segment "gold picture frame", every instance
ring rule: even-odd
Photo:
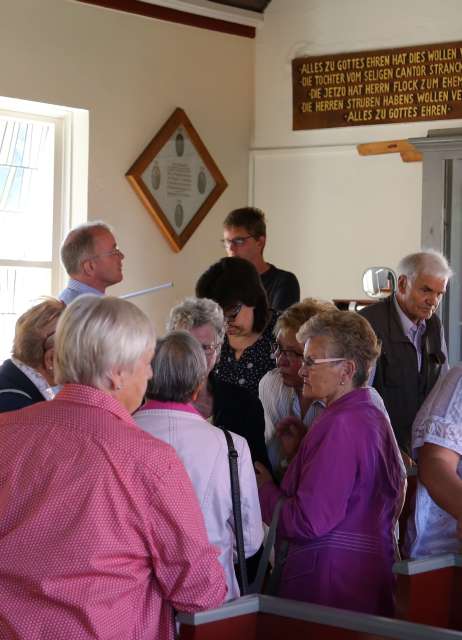
[[[148,211],[156,221],[167,240],[175,251],[180,251],[228,185],[226,181],[185,112],[181,108],[177,108],[126,173],[126,177]]]

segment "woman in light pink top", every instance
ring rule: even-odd
[[[227,444],[223,431],[204,420],[193,404],[207,375],[206,358],[199,342],[187,332],[177,331],[169,334],[158,342],[153,365],[153,377],[148,386],[147,395],[149,400],[133,417],[143,429],[173,446],[185,466],[196,492],[203,513],[210,542],[218,547],[228,586],[228,599],[239,597],[239,589],[234,571],[235,555],[235,534]],[[245,551],[246,557],[253,555],[259,548],[263,539],[262,522],[255,476],[247,441],[239,435],[232,433],[233,442],[238,454],[238,466]]]

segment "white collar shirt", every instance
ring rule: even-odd
[[[52,400],[55,394],[48,382],[43,375],[36,370],[17,359],[11,356],[11,360],[16,367],[30,380],[43,396],[45,400]]]
[[[294,388],[285,385],[279,370],[276,368],[266,373],[259,383],[259,397],[264,409],[265,423],[265,439],[267,446],[268,454],[273,470],[276,471],[280,466],[284,466],[283,455],[276,434],[276,426],[280,420],[289,416],[298,417],[304,424],[308,430],[316,418],[325,408],[325,403],[317,400],[313,402],[302,418],[302,414],[299,397]]]

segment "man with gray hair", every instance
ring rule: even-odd
[[[441,321],[435,313],[446,290],[447,283],[453,273],[445,257],[437,251],[427,250],[406,256],[399,262],[397,292],[385,300],[365,308],[360,312],[370,323],[382,343],[382,350],[370,381],[382,397],[390,418],[399,446],[407,455],[411,455],[412,424],[418,410],[440,375],[448,370],[447,350]]]
[[[61,247],[61,260],[70,278],[67,286],[58,296],[66,305],[82,294],[89,293],[99,296],[105,295],[106,288],[121,281],[123,277],[122,270],[122,263],[124,255],[119,249],[111,229],[107,224],[101,221],[94,221],[79,226],[69,232]]]

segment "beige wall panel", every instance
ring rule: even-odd
[[[401,256],[414,250],[420,243],[420,167],[417,163],[403,165],[395,155],[376,157],[375,162],[357,155],[355,149],[319,149],[272,152],[254,152],[253,159],[255,182],[254,200],[268,213],[269,241],[267,247],[267,258],[279,266],[296,272],[300,280],[302,297],[312,296],[323,298],[362,298],[362,273],[368,266],[384,264],[395,267]]]
[[[359,158],[354,150],[357,143],[426,136],[429,129],[462,127],[462,121],[454,120],[411,124],[350,127],[305,131],[292,131],[292,106],[291,61],[294,57],[398,47],[461,40],[462,4],[459,0],[405,0],[289,0],[272,0],[265,14],[264,28],[257,32],[256,61],[256,112],[253,148],[257,158],[255,172],[251,161],[251,180],[250,198],[254,204],[267,210],[270,234],[267,257],[276,263],[299,273],[303,293],[324,296],[348,297],[361,295],[360,277],[364,266],[383,262],[394,267],[402,254],[420,248],[422,164],[403,164],[398,156]]]
[[[254,41],[237,37],[102,9],[66,0],[15,0],[2,3],[0,14],[0,56],[3,62],[0,77],[0,95],[88,109],[90,113],[89,184],[89,218],[102,218],[115,227],[120,245],[126,256],[124,282],[111,290],[117,294],[148,287],[169,280],[175,281],[175,289],[137,299],[137,303],[151,315],[159,332],[163,330],[166,315],[171,305],[192,292],[197,275],[222,253],[219,243],[222,219],[230,209],[246,203],[248,192],[248,151],[253,121],[253,73]],[[181,252],[177,254],[172,251],[154,221],[140,203],[123,175],[178,105],[185,110],[230,185]]]

